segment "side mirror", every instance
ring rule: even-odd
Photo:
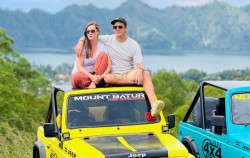
[[[175,115],[173,114],[169,114],[168,117],[168,125],[169,129],[170,129],[175,127]]]
[[[224,116],[216,115],[215,116],[211,116],[211,126],[222,127],[222,129],[225,125],[225,117]]]
[[[57,135],[57,133],[55,133],[54,124],[55,123],[45,123],[44,126],[44,136],[47,137],[56,137]]]
[[[211,131],[216,134],[221,135],[222,133],[226,134],[227,132],[227,130],[225,128],[225,118],[224,116],[216,115],[214,116],[212,116],[211,119]]]

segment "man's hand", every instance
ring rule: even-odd
[[[78,58],[82,53],[83,49],[83,40],[79,40],[76,46],[75,47],[75,52]]]
[[[143,83],[143,70],[141,69],[137,69],[137,70],[134,76],[134,80],[135,84],[140,85],[144,84]]]

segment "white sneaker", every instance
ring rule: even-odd
[[[153,104],[151,111],[151,115],[154,116],[155,116],[159,115],[161,111],[162,111],[165,106],[165,104],[162,100],[158,100],[157,102]]]

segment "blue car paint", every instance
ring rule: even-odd
[[[197,154],[191,153],[200,158],[250,158],[250,124],[246,125],[242,124],[233,124],[231,116],[232,111],[231,108],[231,98],[233,94],[245,92],[250,93],[250,83],[249,86],[236,88],[231,88],[226,91],[225,96],[225,108],[226,116],[225,114],[226,127],[226,131],[220,135],[212,132],[211,129],[204,129],[200,127],[195,126],[194,122],[189,120],[187,121],[181,121],[179,124],[178,139],[183,142],[187,138],[192,138],[192,143],[198,149]],[[185,141],[184,144],[185,146]]]

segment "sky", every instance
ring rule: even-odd
[[[93,4],[95,6],[99,8],[102,8],[113,9],[119,6],[124,2],[127,0],[0,0],[0,8],[3,9],[15,10],[18,9],[22,11],[27,12],[34,8],[43,10],[50,13],[55,13],[72,4],[85,5]],[[165,8],[173,5],[182,6],[196,6],[208,3],[215,0],[140,0],[144,3],[152,7],[160,9],[164,9]],[[217,0],[219,1],[223,1],[238,7],[250,4],[250,0]]]

